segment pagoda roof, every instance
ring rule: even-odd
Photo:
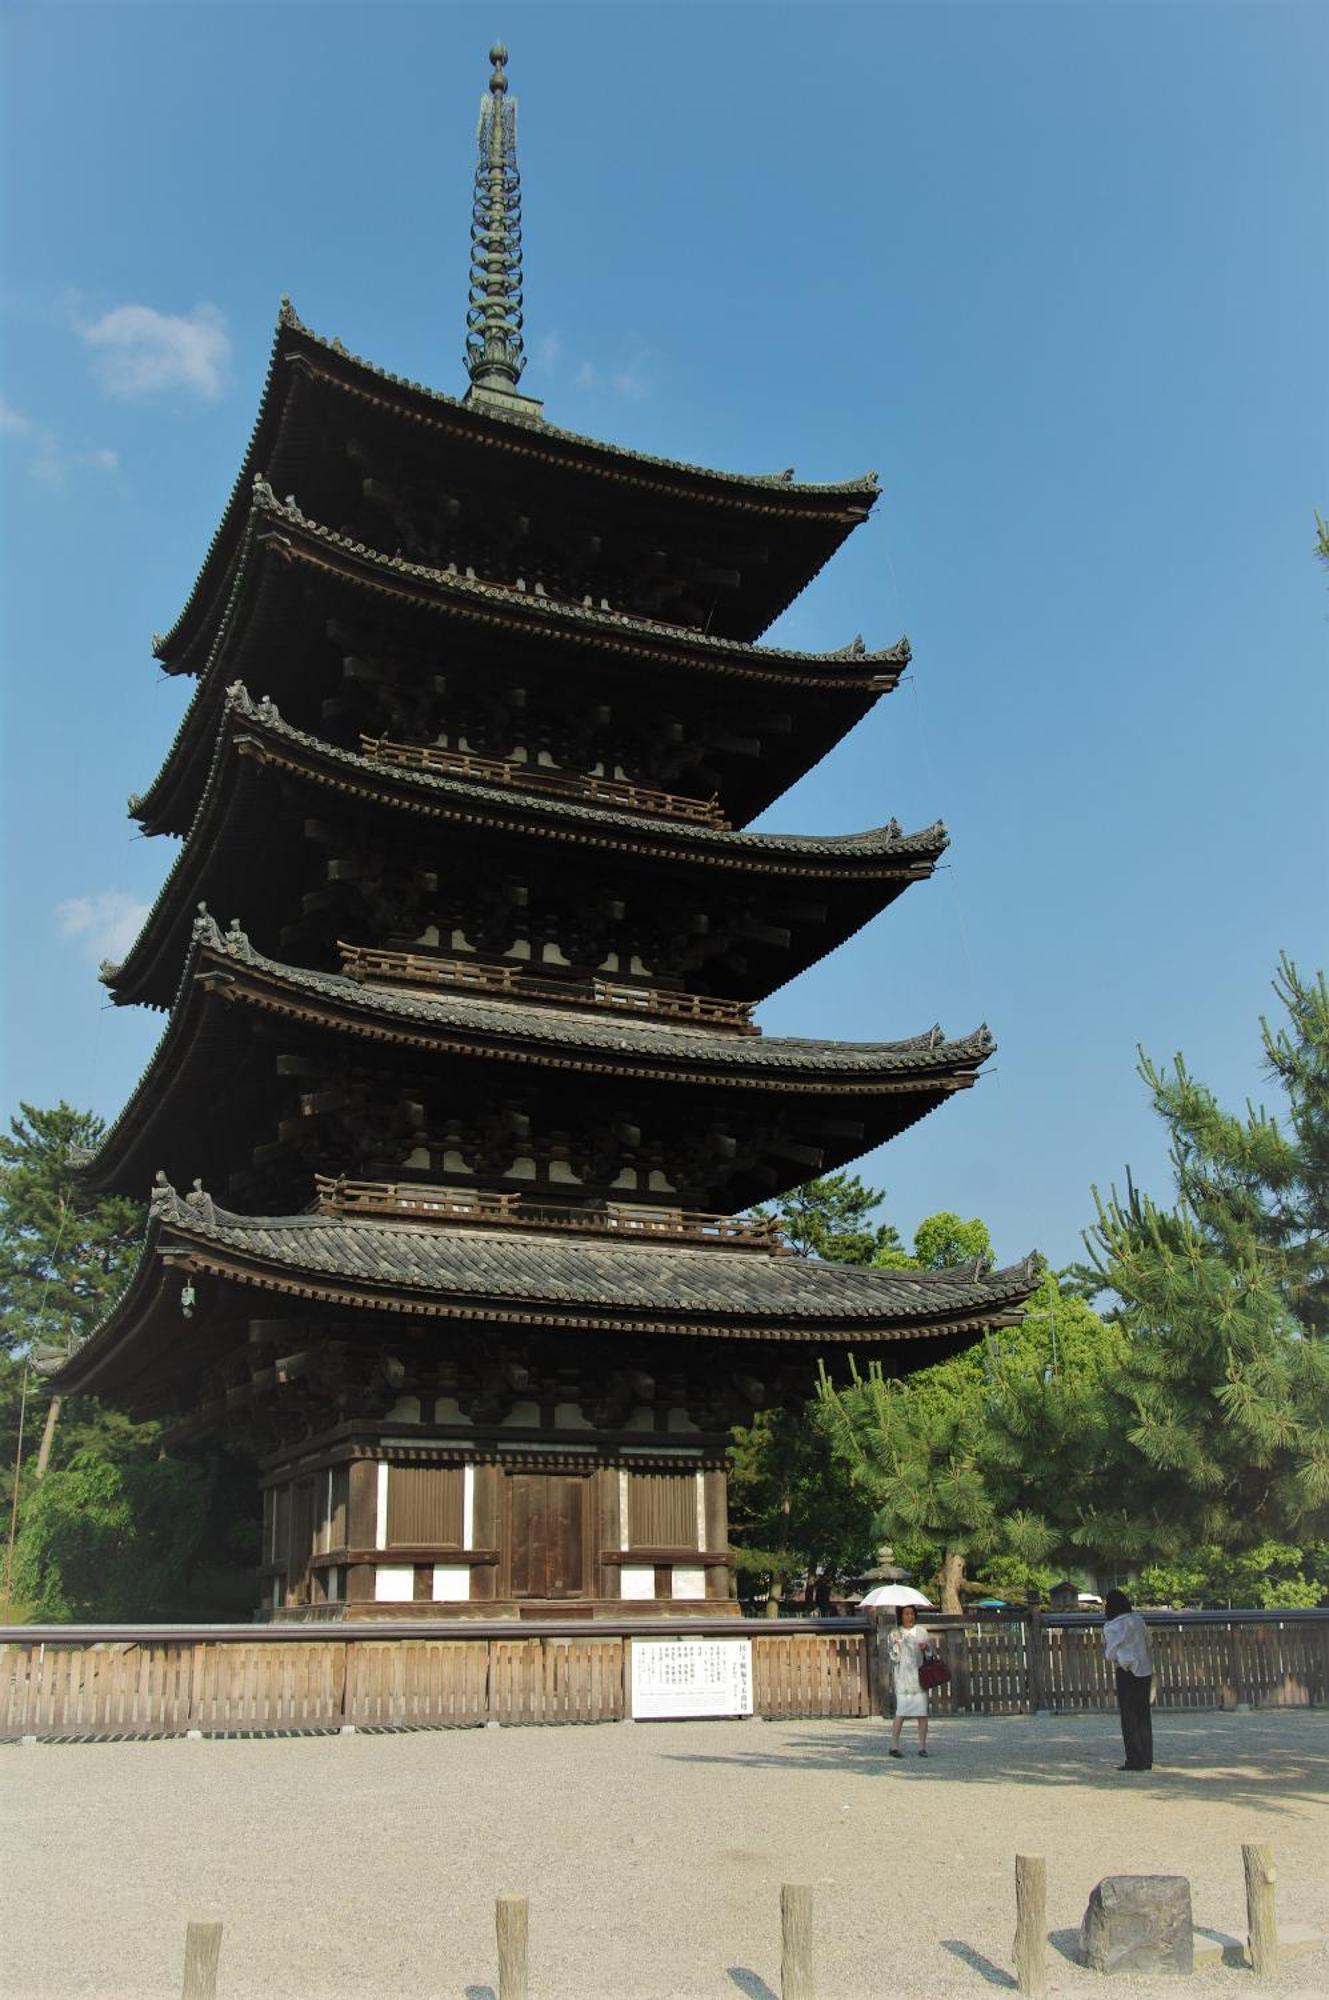
[[[718,510],[786,525],[792,531],[781,582],[739,620],[750,638],[763,629],[800,593],[872,506],[880,489],[875,472],[830,484],[797,482],[790,471],[757,475],[729,474],[599,441],[489,404],[453,397],[387,371],[349,352],[342,342],[313,333],[285,299],[280,309],[255,426],[231,495],[188,600],[171,630],[154,641],[154,651],[167,663],[195,641],[198,626],[209,619],[243,534],[250,486],[256,474],[282,474],[294,382],[302,378],[343,401],[348,419],[363,423],[367,411],[443,449],[481,451],[502,461],[506,478],[537,471],[598,486],[607,505],[626,489],[706,512]],[[794,559],[800,527],[804,560]]]
[[[464,827],[484,836],[531,837],[601,854],[612,850],[654,863],[801,879],[906,883],[931,873],[948,840],[941,823],[908,835],[895,823],[847,835],[791,835],[724,830],[692,821],[629,812],[392,765],[337,747],[285,723],[270,700],[255,702],[239,684],[228,690],[216,737],[211,767],[189,834],[125,962],[103,972],[118,1002],[167,1003],[197,904],[201,899],[233,905],[246,889],[246,869],[225,876],[223,829],[231,825],[241,845],[257,843],[252,859],[278,865],[263,817],[247,811],[231,761],[238,756],[246,773],[278,770],[330,791],[438,824]],[[822,943],[815,957],[842,939],[844,932]],[[789,967],[788,978],[810,961],[806,959]]]
[[[773,1251],[680,1245],[315,1214],[244,1216],[225,1211],[200,1189],[184,1197],[158,1180],[141,1258],[119,1302],[55,1380],[61,1393],[92,1392],[145,1407],[159,1363],[179,1372],[191,1342],[202,1348],[206,1322],[183,1320],[179,1308],[179,1280],[188,1272],[305,1302],[357,1311],[618,1336],[683,1335],[705,1339],[871,1348],[918,1341],[966,1343],[988,1327],[1017,1319],[1038,1278],[1035,1258],[996,1271],[979,1262],[943,1271],[903,1271],[825,1263]]]
[[[213,727],[229,674],[245,661],[242,639],[272,560],[301,567],[380,605],[384,600],[417,617],[574,647],[578,657],[702,681],[719,675],[758,690],[826,701],[839,711],[828,726],[800,727],[794,754],[749,807],[751,817],[822,755],[882,694],[895,686],[911,657],[908,639],[869,652],[858,639],[833,652],[815,653],[758,646],[626,614],[574,604],[387,556],[307,518],[292,501],[279,502],[263,479],[256,478],[248,517],[217,627],[200,634],[200,647],[181,658],[178,670],[198,673],[199,684],[156,779],[130,809],[151,830],[183,831],[203,777]]]
[[[466,993],[412,991],[282,964],[256,951],[238,926],[224,932],[206,913],[195,920],[192,944],[170,1021],[138,1085],[85,1171],[89,1186],[123,1189],[169,1149],[173,1171],[181,1148],[198,1147],[197,1128],[207,1123],[219,1072],[233,1060],[241,1015],[278,1018],[418,1052],[614,1078],[827,1099],[849,1098],[864,1118],[864,1139],[843,1141],[839,1151],[849,1158],[914,1123],[954,1091],[970,1086],[996,1046],[986,1027],[949,1042],[939,1027],[905,1039],[870,1044],[742,1035],[680,1023],[602,1016],[527,1000],[503,1000]],[[876,1118],[871,1120],[871,1102],[884,1099]],[[213,1021],[199,1021],[211,1004]]]

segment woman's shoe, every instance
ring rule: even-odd
[[[890,1748],[888,1754],[891,1758],[898,1759],[902,1759],[903,1753],[897,1748]]]
[[[917,1753],[920,1758],[926,1758],[929,1756],[929,1752],[925,1748],[921,1748]]]

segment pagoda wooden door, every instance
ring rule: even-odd
[[[508,1480],[508,1546],[512,1597],[517,1598],[578,1598],[585,1593],[585,1522],[588,1481],[582,1476],[538,1473],[512,1473]]]

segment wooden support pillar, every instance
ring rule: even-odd
[[[781,2000],[815,2000],[812,1929],[813,1893],[809,1885],[784,1884],[781,1889],[782,1956],[781,1961]]]
[[[220,1947],[223,1927],[220,1921],[189,1922],[187,1926],[182,1991],[182,2000],[215,2000]]]
[[[1046,1911],[1046,1860],[1042,1857],[1017,1855],[1015,1859],[1016,1927],[1013,1952],[1018,1991],[1034,2000],[1044,2000],[1047,1993],[1046,1947],[1047,1922]]]
[[[496,1925],[498,1960],[498,2000],[528,2000],[528,1901],[525,1897],[501,1896],[496,1901]]]
[[[1276,1874],[1271,1846],[1244,1842],[1242,1847],[1247,1909],[1248,1947],[1252,1968],[1257,1978],[1267,1982],[1278,1978],[1280,1961],[1275,1901]]]

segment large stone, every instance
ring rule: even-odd
[[[1092,1891],[1081,1928],[1081,1959],[1091,1969],[1106,1973],[1191,1973],[1193,1969],[1192,1907],[1189,1882],[1185,1877],[1170,1875],[1126,1875],[1104,1878]]]

